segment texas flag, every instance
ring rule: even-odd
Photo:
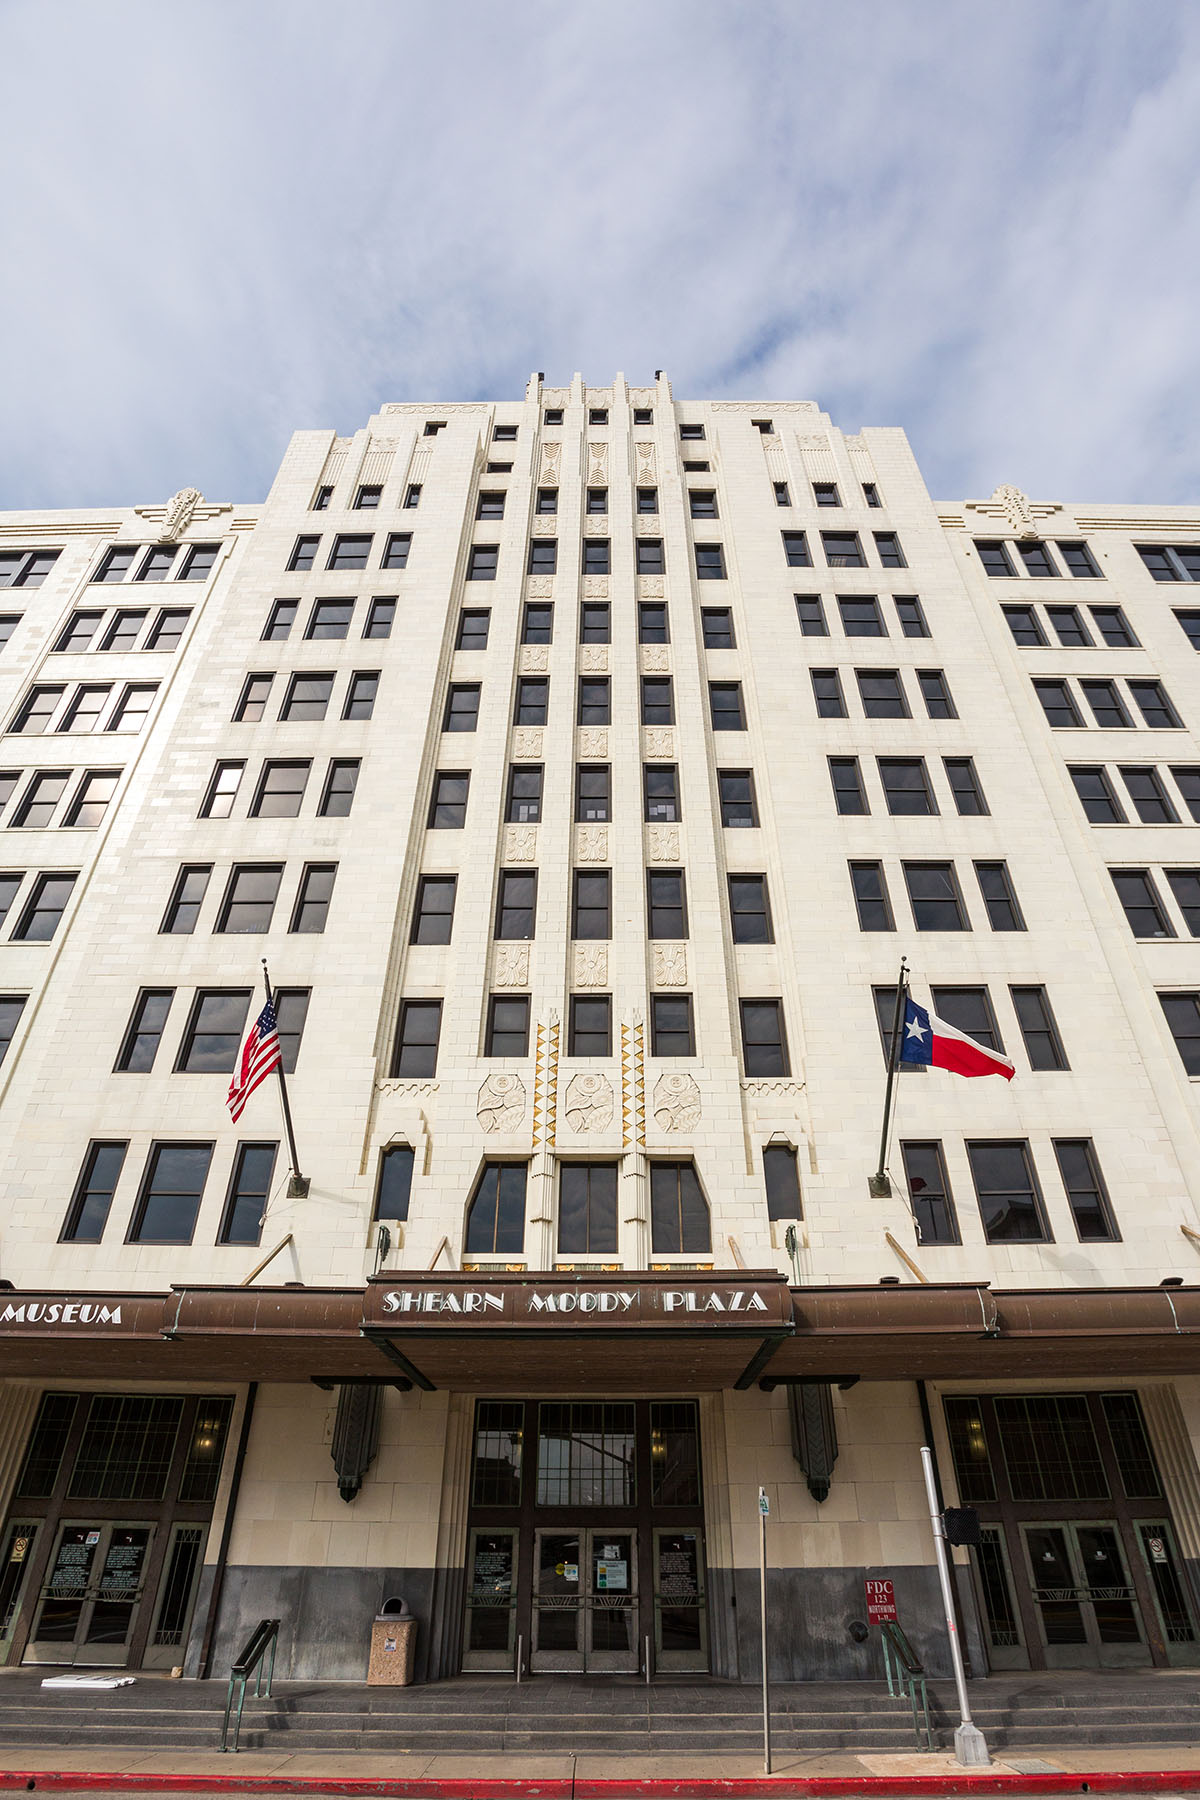
[[[904,1063],[939,1067],[969,1078],[997,1074],[1010,1081],[1016,1068],[1011,1061],[920,1006],[907,996],[900,1059]]]

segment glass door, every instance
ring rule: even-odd
[[[1048,1667],[1117,1666],[1148,1664],[1151,1658],[1134,1589],[1130,1581],[1118,1532],[1112,1523],[1068,1523],[1049,1525],[1027,1525],[1022,1528]]]
[[[661,1671],[708,1670],[708,1660],[704,1579],[705,1567],[703,1536],[699,1530],[655,1530],[653,1562],[655,1630],[655,1669]]]
[[[123,1666],[142,1593],[142,1582],[153,1531],[153,1526],[88,1522],[63,1524],[44,1582],[25,1660],[40,1663]]]
[[[1169,1662],[1173,1664],[1194,1665],[1200,1661],[1200,1645],[1187,1587],[1172,1529],[1167,1520],[1159,1518],[1151,1521],[1138,1521],[1135,1527],[1141,1552],[1149,1574]]]
[[[511,1669],[514,1665],[516,1628],[517,1531],[476,1529],[471,1532],[468,1550],[466,1610],[463,1661],[464,1670]]]
[[[639,1613],[637,1595],[637,1543],[634,1531],[603,1528],[588,1531],[587,1583],[585,1613],[585,1667],[589,1673],[637,1673],[640,1668]]]
[[[535,1557],[530,1668],[532,1672],[584,1672],[584,1654],[581,1555],[586,1549],[586,1534],[538,1529],[535,1536]]]

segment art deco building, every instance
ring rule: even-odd
[[[974,1668],[1197,1663],[1200,1536],[1200,659],[1200,510],[1041,503],[1008,486],[986,500],[934,504],[900,430],[843,435],[813,403],[678,402],[662,374],[651,387],[530,384],[522,402],[384,406],[354,437],[299,431],[264,505],[212,504],[189,489],[166,505],[0,516],[0,1025],[0,1621],[7,1660],[224,1671],[249,1625],[281,1617],[280,1673],[361,1680],[380,1598],[400,1593],[420,1621],[419,1678],[470,1670],[703,1672],[747,1682],[758,1675],[758,1488],[766,1489],[774,1672],[796,1678],[877,1674],[878,1647],[855,1637],[866,1578],[891,1577],[904,1626],[935,1668],[944,1646],[919,1448],[933,1444],[945,1502],[978,1508],[981,1543],[957,1554],[960,1607]],[[886,1063],[901,956],[919,1002],[1015,1062],[1013,1081],[905,1071],[877,1182]],[[274,984],[298,1154],[291,1156],[274,1075],[232,1123],[225,1099],[240,1042],[262,1006],[264,957]]]

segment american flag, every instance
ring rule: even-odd
[[[242,1049],[238,1066],[227,1097],[227,1102],[234,1122],[238,1120],[250,1095],[263,1080],[281,1064],[281,1051],[273,1000],[268,1000],[248,1034]]]

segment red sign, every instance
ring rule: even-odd
[[[869,1623],[879,1623],[885,1620],[896,1620],[898,1615],[894,1595],[894,1587],[891,1579],[868,1579],[864,1583]]]

